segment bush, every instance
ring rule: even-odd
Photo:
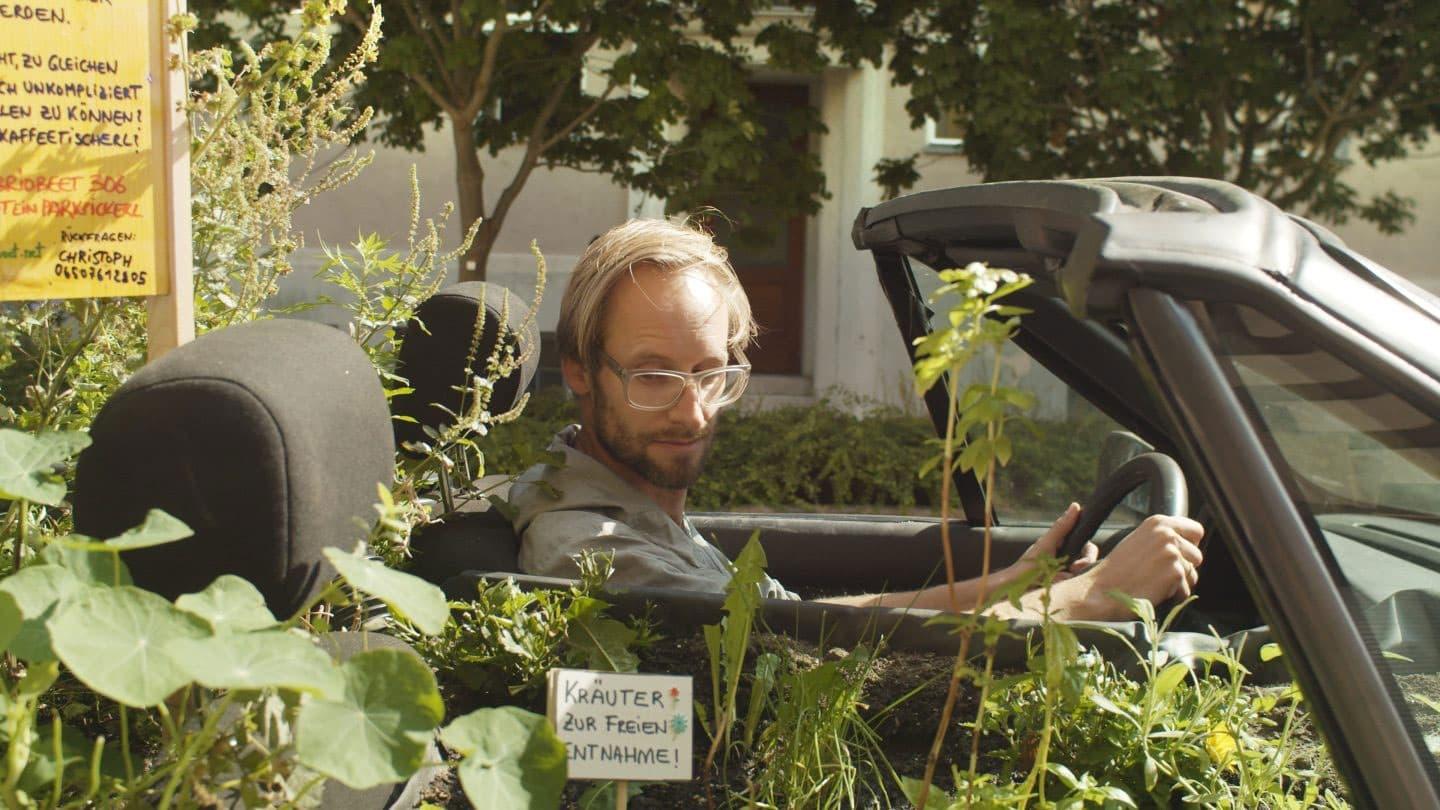
[[[738,408],[722,413],[716,442],[701,480],[689,491],[688,508],[698,511],[757,508],[783,510],[851,509],[857,511],[938,512],[939,472],[932,469],[923,476],[915,474],[935,452],[935,431],[928,418],[908,414],[896,407],[865,403],[834,395],[804,406],[787,406],[765,410]],[[1001,473],[996,501],[999,513],[1046,513],[1089,492],[1095,479],[1098,448],[1113,425],[1098,414],[1072,422],[1039,422],[1014,432],[1014,459]],[[518,474],[536,462],[556,432],[579,419],[577,404],[558,386],[535,393],[521,420],[496,427],[483,445],[488,471]]]

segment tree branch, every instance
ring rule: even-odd
[[[508,14],[502,6],[501,12],[486,40],[481,68],[470,88],[470,94],[464,105],[465,114],[471,118],[478,114],[489,94],[499,56],[500,44],[508,29]]]
[[[550,138],[543,142],[540,150],[542,154],[567,137],[581,124],[593,115],[608,98],[617,86],[612,80],[601,94],[586,108]]]
[[[420,17],[421,13],[414,0],[400,0],[400,5],[412,28],[425,44],[436,68],[448,90],[458,96],[454,80],[446,66],[443,49],[440,42],[435,41],[434,33],[438,28],[438,22],[427,12],[423,21]],[[453,101],[441,106],[453,106]]]
[[[493,227],[497,230],[545,151],[597,109],[604,95],[569,123],[554,138],[542,139],[550,121],[562,101],[570,82],[562,77],[555,84],[531,127],[524,156],[511,181],[498,197],[490,217],[482,227]],[[573,53],[580,57],[599,40],[599,35],[592,32],[578,40]],[[613,84],[607,89],[606,94],[613,88]]]

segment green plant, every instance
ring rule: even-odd
[[[350,313],[349,331],[352,337],[364,349],[392,392],[405,381],[394,377],[400,331],[409,322],[418,306],[437,291],[445,280],[445,267],[463,253],[473,238],[479,223],[472,223],[455,249],[442,250],[444,228],[454,207],[447,203],[437,218],[425,218],[421,237],[420,194],[416,170],[413,164],[410,170],[410,215],[404,254],[388,250],[387,241],[375,234],[365,235],[352,244],[353,257],[337,247],[325,246],[327,260],[316,276],[348,294],[338,303]],[[316,304],[336,304],[335,300],[325,295]]]
[[[702,630],[710,664],[712,705],[708,712],[697,702],[697,713],[711,741],[701,772],[708,774],[715,765],[717,753],[724,751],[728,760],[733,730],[738,714],[738,693],[761,596],[760,585],[763,579],[766,559],[756,530],[734,562],[734,572],[727,586],[723,609],[726,615],[719,625],[705,625]],[[707,802],[713,807],[714,800],[707,780]]]
[[[747,790],[747,799],[763,807],[844,808],[889,803],[882,785],[896,777],[883,755],[882,742],[864,715],[864,694],[867,680],[872,676],[876,651],[861,643],[841,656],[805,670],[768,653],[756,660],[750,707],[763,702],[772,718],[762,731],[752,753],[756,772]],[[746,725],[747,745],[753,727]]]
[[[204,590],[169,601],[133,585],[119,552],[167,543],[189,536],[189,528],[161,512],[152,511],[141,526],[105,541],[74,535],[39,538],[44,550],[29,564],[0,580],[0,642],[7,656],[0,699],[0,733],[7,742],[0,796],[8,808],[106,806],[144,802],[162,808],[210,804],[227,793],[270,804],[312,803],[322,775],[356,788],[405,779],[422,765],[425,750],[444,714],[434,676],[418,657],[391,648],[360,652],[342,664],[331,659],[304,630],[309,606],[278,622],[252,584],[223,575]],[[351,590],[379,599],[405,624],[427,637],[441,633],[448,621],[448,606],[438,588],[357,554],[328,548],[325,555],[342,577],[314,598],[311,605]],[[542,721],[534,723],[519,750],[471,746],[471,753],[498,773],[473,774],[467,785],[513,797],[538,797],[539,807],[564,784],[564,749]],[[58,500],[64,489],[49,473],[54,460],[83,447],[83,437],[69,434],[36,437],[0,430],[10,465],[0,483],[0,498]],[[63,723],[73,706],[51,690],[64,673],[114,705],[120,744],[112,748],[103,736],[92,739]],[[490,714],[459,718],[443,732],[460,750],[502,721]],[[132,742],[132,710],[141,710],[154,736]],[[478,764],[461,762],[462,780]]]
[[[609,556],[588,554],[580,557],[580,582],[566,590],[524,590],[511,579],[479,585],[476,599],[451,603],[454,621],[435,637],[407,636],[441,677],[452,677],[476,692],[482,701],[499,703],[534,699],[543,691],[548,671],[560,667],[582,667],[622,672],[635,671],[639,663],[635,653],[655,640],[648,622],[641,620],[628,623],[603,615],[609,604],[595,596],[612,572]]]
[[[943,379],[946,385],[948,407],[941,453],[929,466],[939,465],[941,476],[942,542],[951,613],[959,614],[962,609],[954,595],[956,575],[949,537],[950,487],[956,472],[975,474],[983,486],[985,518],[980,583],[974,605],[967,606],[973,616],[955,623],[961,638],[947,694],[915,804],[927,808],[927,797],[963,677],[976,675],[968,662],[969,643],[977,628],[983,631],[986,642],[986,669],[981,681],[982,699],[989,683],[996,639],[1003,629],[993,618],[979,619],[973,617],[995,601],[987,587],[991,564],[991,536],[996,469],[1010,461],[1014,445],[1004,429],[1017,413],[1034,407],[1034,397],[1026,392],[1000,385],[1000,352],[1017,329],[1022,309],[999,301],[1029,285],[1030,277],[973,263],[964,268],[940,271],[941,286],[931,295],[931,303],[954,296],[955,302],[948,311],[948,326],[916,340],[915,380],[921,393]],[[993,352],[991,381],[960,390],[959,373],[979,352]],[[1010,584],[1009,596],[1029,586],[1046,568],[1038,565],[1029,580]],[[975,771],[979,737],[972,740],[971,773]],[[1047,621],[1046,632],[1064,636]]]
[[[302,10],[299,30],[292,36],[276,36],[257,51],[241,42],[238,65],[228,49],[212,48],[189,53],[183,64],[193,90],[186,104],[194,145],[191,152],[191,199],[197,331],[203,331],[260,317],[281,276],[291,273],[290,255],[304,244],[292,225],[293,212],[325,192],[344,186],[371,162],[374,153],[360,154],[347,148],[370,121],[371,109],[353,110],[349,105],[353,92],[364,84],[364,70],[378,59],[381,17],[378,11],[351,51],[332,65],[333,22],[345,3],[332,0],[306,0]],[[173,35],[180,38],[195,28],[196,18],[187,15],[172,22]]]
[[[1138,679],[1128,678],[1094,652],[1062,643],[1061,654],[1035,652],[1024,671],[996,679],[977,729],[987,742],[985,772],[955,772],[956,794],[932,796],[926,807],[1024,806],[1032,801],[1062,807],[1099,805],[1117,807],[1196,805],[1227,808],[1349,806],[1333,784],[1327,785],[1315,768],[1297,760],[1295,736],[1303,722],[1301,694],[1292,686],[1257,688],[1246,684],[1247,671],[1229,650],[1201,654],[1198,661],[1175,661],[1153,646],[1142,653],[1130,645],[1138,663]],[[1148,638],[1157,638],[1178,615],[1179,605],[1161,621],[1144,599],[1129,601]],[[920,782],[907,779],[906,792],[918,801]],[[1049,748],[1042,757],[1037,747],[1049,728]]]

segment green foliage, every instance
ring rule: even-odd
[[[378,369],[393,391],[404,382],[393,376],[397,358],[399,333],[410,320],[421,303],[435,293],[444,283],[447,267],[468,249],[479,223],[473,225],[463,234],[459,246],[449,251],[443,250],[443,234],[454,205],[447,203],[436,218],[420,219],[420,192],[416,170],[413,164],[410,170],[410,217],[404,254],[389,249],[387,241],[375,234],[364,235],[351,245],[353,257],[337,247],[325,246],[327,259],[317,276],[347,294],[339,303],[350,313],[349,328],[351,336],[369,354],[372,364]],[[336,304],[336,300],[325,296],[317,304]]]
[[[989,761],[982,774],[955,773],[958,792],[929,806],[956,808],[968,806],[1018,806],[1037,799],[1061,807],[1100,805],[1119,807],[1190,805],[1221,807],[1348,807],[1332,788],[1325,787],[1316,771],[1295,757],[1295,735],[1299,729],[1301,698],[1294,686],[1257,688],[1246,685],[1246,670],[1228,650],[1205,655],[1195,664],[1173,661],[1153,648],[1139,655],[1141,678],[1133,681],[1093,652],[1065,643],[1058,653],[1050,650],[1032,657],[1026,670],[999,680],[986,701],[982,728]],[[1152,639],[1173,619],[1175,612],[1159,623],[1147,602],[1131,603]],[[1034,744],[1052,729],[1048,762],[1037,764]],[[912,798],[918,785],[906,787]]]
[[[864,692],[867,680],[873,675],[875,651],[862,643],[836,660],[827,661],[809,670],[788,666],[771,690],[763,689],[750,700],[766,702],[772,720],[765,726],[752,755],[758,767],[746,797],[770,807],[844,808],[871,806],[884,799],[883,785],[894,777],[881,749],[881,741],[865,718]],[[755,679],[757,690],[769,679],[757,661]]]
[[[523,590],[512,580],[480,584],[475,600],[450,603],[452,620],[437,637],[409,639],[442,678],[454,678],[475,692],[482,701],[501,703],[534,698],[543,690],[549,670],[562,667],[581,667],[634,671],[635,651],[654,641],[646,621],[627,624],[603,615],[609,604],[595,597],[612,570],[608,556],[586,555],[580,558],[580,580],[568,590]]]
[[[896,82],[912,91],[906,107],[916,128],[927,118],[964,122],[963,154],[986,181],[1078,177],[1172,175],[1223,178],[1263,195],[1281,207],[1340,224],[1355,215],[1393,233],[1414,221],[1414,201],[1386,190],[1367,197],[1343,178],[1350,167],[1401,159],[1426,144],[1440,119],[1440,72],[1435,71],[1435,31],[1440,29],[1440,6],[1426,0],[1402,0],[1369,8],[1358,25],[1355,5],[1345,0],[1232,3],[1144,1],[1126,3],[918,0],[883,5],[894,54],[889,64]],[[851,25],[817,15],[816,25],[842,41]]]
[[[349,584],[358,590],[381,600],[399,617],[407,621],[426,635],[434,636],[442,632],[450,614],[444,594],[437,586],[388,567],[382,563],[367,558],[361,554],[348,554],[332,547],[323,550],[326,558]]]
[[[548,810],[557,806],[566,781],[566,749],[545,717],[508,706],[478,710],[456,720],[442,730],[441,739],[447,746],[467,756],[459,771],[461,784],[474,807],[515,808],[519,810]]]
[[[203,46],[191,51],[184,67],[194,91],[186,105],[195,144],[191,153],[191,203],[197,331],[260,318],[279,278],[291,272],[290,255],[304,243],[292,225],[293,211],[353,179],[374,157],[345,149],[371,120],[371,110],[352,108],[352,96],[364,83],[364,70],[378,59],[379,17],[334,55],[334,4],[309,0],[298,32],[269,40],[258,51],[243,43],[234,51]]]
[[[337,664],[300,625],[306,610],[278,623],[253,585],[233,576],[222,577],[200,592],[169,600],[132,586],[119,552],[176,541],[191,534],[185,526],[162,512],[151,512],[141,525],[105,542],[76,536],[42,536],[45,550],[27,566],[0,580],[0,642],[9,664],[0,671],[0,736],[7,744],[0,779],[0,798],[8,807],[50,806],[209,805],[228,792],[251,806],[313,804],[307,797],[322,774],[355,788],[402,780],[417,771],[445,713],[433,673],[418,656],[394,649],[370,650]],[[449,611],[435,586],[360,557],[327,548],[326,555],[343,576],[316,600],[351,589],[380,597],[424,631],[442,632]],[[27,482],[85,444],[75,434],[47,438],[42,451],[12,454],[13,476]],[[118,712],[119,750],[66,725],[65,721],[96,711]],[[84,702],[53,688],[64,673],[94,691]],[[531,754],[516,751],[521,766],[492,751],[478,767],[531,768]],[[157,729],[132,745],[129,709],[149,709],[135,730]],[[617,636],[598,622],[592,634],[602,648]],[[138,752],[145,752],[145,770],[134,767]]]
[[[55,473],[55,466],[68,459],[90,444],[89,437],[82,434],[49,432],[32,435],[12,430],[0,430],[0,499],[13,500],[27,500],[53,506],[59,503],[65,492],[64,482]]]
[[[738,692],[759,605],[766,561],[757,529],[734,561],[734,571],[727,586],[723,609],[726,615],[719,625],[707,625],[701,628],[709,656],[713,702],[709,716],[700,715],[712,742],[705,759],[705,772],[714,765],[717,752],[725,751],[728,758],[734,724],[738,715]]]
[[[183,659],[167,649],[171,640],[204,638],[208,631],[202,621],[180,610],[165,599],[131,586],[83,589],[62,600],[47,623],[56,657],[82,682],[101,695],[130,707],[153,707],[191,680]]]
[[[436,0],[418,0],[385,20],[386,46],[356,100],[376,110],[375,136],[384,144],[422,150],[426,131],[444,124],[453,132],[461,222],[480,224],[463,278],[484,278],[487,258],[517,198],[537,168],[569,167],[606,174],[620,183],[666,201],[673,210],[689,210],[732,193],[767,201],[766,216],[753,223],[764,227],[817,209],[825,185],[816,155],[770,147],[824,132],[813,109],[782,118],[765,115],[746,82],[756,52],[742,45],[740,35],[769,4],[745,0],[671,3],[664,0],[453,4]],[[231,43],[248,24],[276,32],[292,3],[259,2],[235,5],[215,0],[192,0],[206,44]],[[756,43],[787,69],[817,70],[828,61],[817,38],[782,19],[760,23]],[[350,0],[339,15],[341,47],[350,48],[378,23],[379,10],[364,0]],[[514,146],[519,160],[502,166],[494,156]]]
[[[422,765],[427,747],[445,713],[432,671],[420,659],[404,650],[379,649],[359,652],[339,667],[343,685],[341,693],[303,703],[296,727],[296,754],[308,765],[356,789],[406,779]]]

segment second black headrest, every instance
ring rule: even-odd
[[[422,428],[423,424],[440,431],[454,422],[449,412],[460,413],[466,404],[467,365],[477,376],[489,379],[493,389],[488,411],[498,414],[510,410],[527,389],[539,366],[538,330],[526,304],[502,285],[483,282],[464,282],[445,287],[422,303],[408,325],[399,352],[396,373],[407,380],[412,392],[392,399],[392,411],[397,415],[413,418],[415,422],[395,420],[396,445],[427,440]],[[498,344],[509,347],[516,357],[525,358],[511,374],[498,379],[487,365]]]

